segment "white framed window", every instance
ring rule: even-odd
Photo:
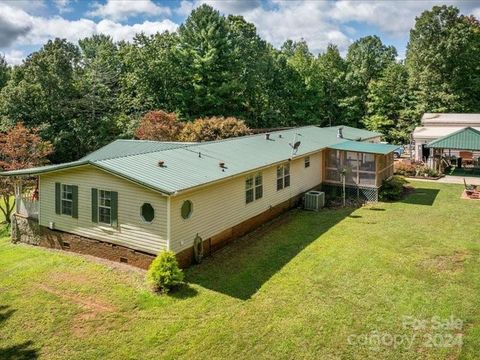
[[[71,185],[62,184],[61,199],[61,214],[64,215],[72,216],[73,214],[73,186]]]
[[[290,165],[291,164],[287,163],[282,165],[277,166],[277,191],[285,188],[290,186]]]
[[[306,168],[310,167],[310,156],[306,156],[304,160],[304,167]]]
[[[99,190],[98,195],[99,193],[98,204],[98,219],[100,223],[111,225],[112,221],[112,216],[111,218],[112,212],[111,195],[111,191],[101,190]]]
[[[262,173],[258,173],[254,175],[250,175],[246,178],[245,185],[246,202],[247,204],[259,199],[263,197],[263,177]]]

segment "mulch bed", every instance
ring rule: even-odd
[[[466,190],[464,190],[461,196],[461,199],[470,200],[480,200],[480,193],[478,192],[476,193],[469,192]],[[468,194],[470,193],[470,195]]]

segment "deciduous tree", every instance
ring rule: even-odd
[[[238,120],[232,117],[227,118],[219,117],[214,117],[210,118],[201,118],[186,124],[181,133],[180,137],[182,141],[196,142],[205,141],[210,141],[246,135],[250,134],[250,129],[245,125],[244,121]]]
[[[38,133],[37,129],[27,129],[22,122],[20,122],[7,132],[0,134],[0,169],[3,171],[18,170],[43,165],[47,163],[47,156],[52,153],[53,148],[50,142],[42,140]],[[0,177],[0,196],[2,200],[0,203],[0,208],[7,222],[10,222],[10,218],[15,205],[14,194],[15,194],[14,181],[11,177]]]
[[[178,120],[177,114],[173,113],[168,113],[161,110],[147,112],[142,119],[135,133],[135,137],[139,139],[145,140],[168,141],[175,141],[179,139],[182,130],[184,126],[184,124]]]

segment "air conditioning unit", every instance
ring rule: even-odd
[[[307,210],[319,211],[320,209],[324,207],[325,203],[325,194],[324,192],[316,191],[310,191],[305,194],[305,199],[304,208]]]

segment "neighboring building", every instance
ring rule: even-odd
[[[7,176],[38,176],[39,206],[31,206],[29,199],[19,199],[17,213],[14,217],[15,240],[87,253],[146,267],[152,256],[165,249],[174,251],[183,265],[188,265],[192,257],[194,241],[203,241],[207,253],[233,238],[240,236],[296,204],[306,191],[322,186],[326,189],[341,188],[340,169],[347,169],[346,178],[347,189],[358,196],[374,200],[378,198],[378,190],[383,180],[393,174],[393,152],[396,146],[379,143],[382,134],[348,127],[320,128],[311,126],[275,132],[202,143],[175,143],[129,140],[118,140],[77,161],[69,163],[15,171],[0,174]],[[28,213],[25,209],[37,208],[38,212]],[[25,217],[30,217],[25,227]]]
[[[463,114],[451,113],[425,113],[422,117],[420,126],[416,128],[413,133],[413,139],[415,142],[415,161],[424,161],[430,158],[430,151],[427,146],[427,144],[463,129],[467,127],[471,127],[477,130],[480,130],[480,114],[467,113]],[[448,150],[448,154],[459,156],[459,150]],[[480,153],[476,152],[472,156],[479,157]]]

